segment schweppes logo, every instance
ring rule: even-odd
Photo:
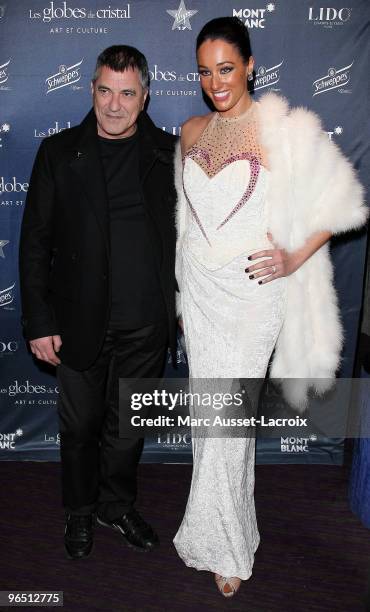
[[[75,64],[68,67],[64,65],[61,65],[58,72],[48,77],[45,81],[47,90],[46,93],[50,93],[56,90],[73,84],[79,81],[81,77],[81,73],[80,70],[83,59],[81,61]]]
[[[346,86],[350,80],[350,70],[354,63],[352,60],[352,63],[344,67],[339,69],[333,68],[329,68],[327,73],[325,76],[321,77],[313,82],[313,97],[322,93],[323,93]]]

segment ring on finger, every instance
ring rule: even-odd
[[[276,272],[276,266],[274,265],[272,266],[272,270],[273,272],[271,273],[275,274]]]

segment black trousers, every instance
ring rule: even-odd
[[[59,387],[58,407],[62,477],[62,502],[67,513],[86,514],[97,511],[102,518],[113,520],[132,508],[135,501],[137,489],[137,467],[145,440],[119,437],[119,378],[157,378],[162,376],[167,352],[168,323],[165,321],[134,330],[124,330],[108,329],[101,352],[92,366],[85,371],[76,371],[63,364],[57,365],[57,375]]]

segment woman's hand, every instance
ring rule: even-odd
[[[302,248],[296,251],[289,253],[284,249],[278,249],[274,243],[272,235],[268,231],[267,236],[275,248],[257,252],[248,257],[249,261],[262,258],[269,258],[249,266],[245,270],[251,280],[258,279],[258,284],[264,284],[281,277],[288,276],[293,273],[316,251],[326,242],[331,238],[331,233],[324,231],[316,234],[311,237]]]

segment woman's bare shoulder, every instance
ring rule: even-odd
[[[207,115],[199,116],[195,116],[190,118],[182,125],[181,132],[181,147],[183,155],[188,150],[195,144],[210,121],[214,113],[208,113]]]

